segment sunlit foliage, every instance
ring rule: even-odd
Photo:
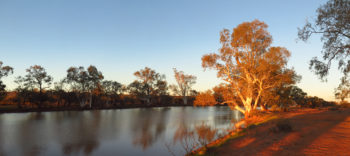
[[[272,39],[271,35],[267,31],[267,25],[263,22],[255,20],[251,22],[245,22],[234,28],[232,34],[225,28],[220,34],[220,42],[222,46],[218,53],[207,54],[202,57],[202,67],[217,70],[217,76],[226,82],[230,87],[232,94],[236,94],[239,100],[225,101],[231,108],[236,109],[249,116],[249,113],[257,108],[263,94],[272,93],[272,89],[279,86],[282,84],[294,83],[292,77],[294,71],[286,68],[286,66],[290,52],[286,49],[282,47],[271,47]]]
[[[194,103],[195,106],[212,106],[216,104],[217,103],[213,94],[211,90],[208,90],[204,92],[201,92],[197,95],[195,100]]]
[[[135,72],[134,74],[138,79],[129,85],[128,87],[130,94],[134,95],[141,99],[141,100],[146,102],[149,106],[152,102],[152,96],[157,96],[166,95],[167,93],[167,87],[168,89],[167,83],[165,80],[165,75],[162,75],[158,73],[154,70],[148,67],[145,67],[145,68]]]

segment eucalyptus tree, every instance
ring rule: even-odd
[[[25,82],[25,78],[21,76],[17,76],[14,81],[17,85],[16,89],[15,87],[16,95],[15,102],[16,100],[17,104],[18,108],[22,108],[22,105],[25,105],[28,100],[29,102],[29,97],[32,90],[33,92],[33,87],[27,83]]]
[[[350,97],[350,81],[348,79],[344,78],[341,79],[341,84],[336,88],[334,92],[335,94],[335,98],[341,100],[341,102],[342,102],[346,101],[344,100]]]
[[[51,84],[53,79],[50,75],[47,74],[46,69],[39,65],[34,65],[32,66],[31,66],[27,69],[26,70],[27,74],[25,75],[24,80],[26,84],[26,86],[33,88],[37,88],[39,91],[38,101],[39,101],[38,105],[39,109],[42,105],[42,103],[45,99],[45,97],[43,95],[43,90],[50,87]]]
[[[350,90],[347,86],[348,82],[348,78],[350,71],[350,62],[349,58],[350,50],[350,0],[330,0],[325,4],[320,6],[317,10],[317,17],[312,21],[307,21],[306,23],[302,28],[298,28],[298,37],[305,42],[309,40],[311,36],[316,35],[316,34],[321,35],[321,40],[323,43],[322,55],[322,59],[315,57],[311,59],[309,68],[324,81],[329,73],[332,62],[336,62],[338,64],[338,68],[343,74],[340,85],[337,90],[343,92],[342,95],[347,95],[346,90]],[[336,92],[336,96],[340,95],[340,92]]]
[[[294,74],[293,70],[289,70],[286,66],[290,52],[286,49],[282,47],[271,47],[272,39],[271,35],[267,32],[267,25],[263,22],[256,20],[249,22],[245,22],[234,28],[232,34],[225,28],[220,34],[220,42],[223,46],[219,49],[219,53],[215,53],[207,54],[202,57],[202,66],[205,70],[206,68],[217,70],[217,77],[225,81],[230,87],[230,92],[237,96],[239,100],[225,101],[229,105],[231,109],[236,109],[242,112],[245,116],[249,116],[252,111],[256,109],[263,94],[272,93],[273,88],[279,87],[282,84],[294,83],[291,76]]]
[[[91,109],[92,105],[92,100],[93,92],[94,90],[99,88],[101,84],[101,82],[104,78],[103,74],[99,71],[97,69],[95,66],[90,65],[87,69],[86,71],[84,67],[80,66],[81,67],[70,67],[67,71],[66,81],[70,84],[71,89],[75,92],[80,101],[80,106],[82,107],[88,104]]]
[[[57,103],[57,107],[61,106],[61,105],[63,102],[65,98],[66,93],[65,88],[66,81],[67,80],[63,79],[59,81],[54,83],[54,86],[52,92],[53,90],[53,95],[55,96]]]
[[[49,88],[52,82],[53,78],[49,75],[47,74],[46,69],[39,65],[33,65],[35,66],[30,66],[30,68],[26,69],[27,75],[25,75],[25,81],[29,84],[27,85],[32,86],[39,89],[39,93],[41,94],[44,89]]]
[[[165,80],[165,75],[162,75],[158,73],[154,70],[148,67],[145,67],[145,68],[135,72],[134,74],[135,76],[138,80],[136,80],[128,86],[129,90],[130,93],[136,95],[142,99],[140,100],[146,101],[147,104],[150,105],[152,101],[152,96],[158,96],[167,94],[167,83]]]
[[[107,99],[107,104],[111,103],[115,105],[117,101],[120,97],[120,95],[124,92],[125,88],[122,84],[116,81],[108,80],[104,80],[106,81],[102,81],[102,87],[103,91],[106,96],[108,100]]]
[[[182,71],[177,71],[175,67],[174,70],[174,74],[177,84],[178,85],[171,85],[171,88],[174,93],[181,96],[185,105],[187,105],[188,99],[188,97],[192,90],[192,86],[196,83],[196,76],[186,74]]]
[[[13,68],[9,66],[3,66],[3,62],[1,60],[0,62],[0,100],[1,100],[6,96],[6,92],[5,90],[6,86],[3,82],[2,79],[3,77],[7,77],[8,75],[13,74]]]

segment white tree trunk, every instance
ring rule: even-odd
[[[90,109],[92,106],[92,94],[90,94],[89,105]]]
[[[246,117],[248,115],[249,117],[249,115],[252,110],[251,101],[252,103],[252,99],[253,98],[249,97],[248,98],[247,97],[245,101],[243,101],[245,109],[245,113],[244,113]]]
[[[183,99],[184,105],[187,105],[187,100],[188,102],[187,96],[183,96]]]

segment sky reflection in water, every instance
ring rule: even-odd
[[[243,116],[238,112],[232,111],[227,107],[223,106],[221,107],[208,107],[204,108],[196,107],[143,108],[135,109],[109,110],[84,111],[82,112],[76,111],[33,113],[24,113],[0,114],[0,155],[104,155],[171,155],[165,145],[166,145],[177,155],[182,155],[185,151],[181,145],[181,138],[179,134],[181,132],[194,130],[196,126],[203,124],[213,129],[217,129],[218,133],[224,133],[226,129],[233,126],[232,122],[238,120]]]

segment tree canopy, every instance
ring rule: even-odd
[[[323,42],[322,59],[320,60],[315,56],[310,62],[310,67],[321,79],[325,80],[331,66],[332,61],[338,61],[338,69],[343,73],[344,77],[347,77],[350,70],[350,62],[348,57],[350,53],[350,0],[329,0],[327,3],[321,6],[317,10],[317,17],[312,21],[307,21],[305,25],[301,28],[298,28],[298,38],[306,42],[312,35],[317,34],[322,35],[321,40]]]
[[[232,109],[236,109],[247,115],[249,115],[251,111],[256,109],[263,94],[272,93],[272,89],[280,86],[283,84],[290,84],[294,83],[292,76],[294,74],[294,70],[289,69],[286,67],[290,52],[286,49],[282,47],[271,47],[272,39],[271,35],[267,32],[267,25],[263,22],[256,20],[249,22],[245,22],[234,28],[232,34],[225,28],[220,34],[220,42],[222,46],[217,53],[206,54],[202,58],[202,67],[217,70],[217,76],[226,82],[230,86],[232,94],[237,96],[239,100],[225,101]]]
[[[182,71],[178,71],[175,67],[174,70],[174,74],[177,84],[178,85],[171,85],[171,88],[174,93],[178,95],[182,96],[184,104],[186,105],[187,103],[187,96],[190,94],[192,86],[196,83],[196,76],[192,75],[186,74]]]
[[[167,94],[167,83],[165,80],[165,75],[162,75],[158,73],[154,70],[148,67],[145,67],[145,68],[135,72],[134,75],[139,79],[132,83],[128,86],[129,90],[130,93],[139,97],[143,100],[146,101],[147,104],[151,104],[152,96],[158,96]]]
[[[96,89],[100,89],[101,87],[101,82],[104,78],[103,74],[94,66],[90,65],[87,69],[86,71],[84,67],[80,66],[81,67],[70,67],[67,71],[66,81],[71,85],[71,89],[75,92],[79,93],[81,94],[78,94],[80,101],[80,105],[83,106],[89,101],[89,106],[92,107],[92,92]],[[83,94],[88,93],[90,98],[87,101],[87,97]]]
[[[11,74],[13,73],[13,68],[9,66],[3,66],[3,62],[1,60],[0,62],[0,100],[4,98],[6,94],[5,90],[6,86],[1,79],[4,77],[6,77]]]

